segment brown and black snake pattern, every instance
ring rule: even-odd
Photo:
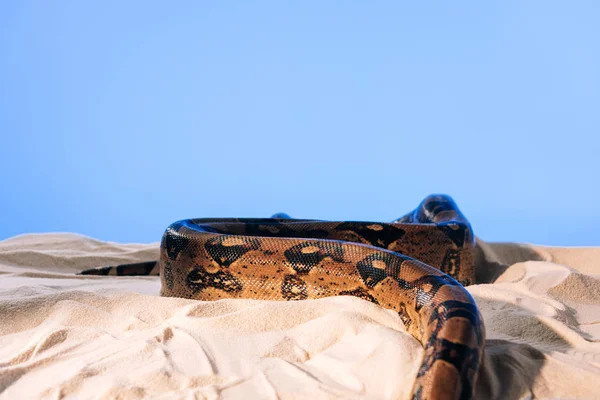
[[[247,298],[271,300],[300,300],[342,295],[356,296],[397,312],[411,335],[422,343],[425,353],[412,392],[412,399],[468,399],[472,397],[485,339],[483,322],[475,302],[463,285],[474,283],[474,236],[470,225],[449,196],[433,195],[426,198],[416,210],[391,223],[355,222],[332,222],[291,219],[284,215],[266,219],[192,219],[179,221],[169,226],[162,238],[159,261],[84,270],[81,274],[112,275],[146,275],[159,273],[161,278],[161,295],[202,300],[216,300],[226,298]]]

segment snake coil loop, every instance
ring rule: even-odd
[[[248,298],[272,300],[300,300],[342,295],[356,296],[397,312],[411,335],[423,344],[425,356],[418,370],[412,393],[412,399],[468,399],[472,397],[485,342],[485,332],[481,316],[475,302],[464,287],[474,282],[474,236],[470,225],[449,195],[430,195],[412,212],[390,223],[360,222],[334,222],[292,219],[284,213],[267,219],[233,218],[181,220],[170,225],[162,237],[159,261],[85,270],[81,274],[127,275],[146,275],[158,272],[161,278],[161,295],[202,300],[216,300],[226,298]]]

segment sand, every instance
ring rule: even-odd
[[[233,300],[206,302],[157,297],[160,285],[157,277],[82,277],[73,274],[88,267],[156,259],[159,244],[123,244],[104,242],[73,234],[31,234],[0,241],[0,399],[84,399],[88,398],[155,399],[404,399],[409,394],[422,354],[421,345],[407,333],[398,315],[358,298],[342,297],[292,302]],[[477,255],[478,284],[468,287],[482,311],[487,331],[487,344],[475,397],[483,399],[552,398],[600,399],[600,248],[557,248],[510,243],[488,243],[478,240]]]

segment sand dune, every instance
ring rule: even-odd
[[[87,267],[156,259],[159,244],[119,244],[71,234],[40,234],[19,236],[0,242],[0,399],[44,398],[267,399],[405,399],[411,388],[422,353],[420,344],[407,334],[398,315],[358,298],[343,297],[297,302],[278,302],[239,300],[207,302],[157,297],[160,285],[157,277],[75,277],[74,273]],[[600,399],[600,248],[561,248],[478,241],[477,274],[480,284],[469,287],[484,316],[488,341],[476,393],[478,399],[554,398]]]

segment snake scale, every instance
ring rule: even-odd
[[[481,316],[474,300],[464,287],[474,282],[474,235],[469,223],[448,195],[430,195],[414,211],[390,223],[360,222],[333,222],[293,219],[279,213],[272,218],[239,218],[191,219],[175,222],[166,229],[161,242],[159,261],[89,269],[80,273],[87,275],[149,275],[159,273],[161,281],[161,295],[201,300],[217,300],[227,298],[246,298],[272,300],[301,300],[343,295],[352,295],[397,312],[411,335],[422,343],[425,355],[419,368],[412,392],[412,399],[468,399],[472,398],[485,340],[485,332]]]

